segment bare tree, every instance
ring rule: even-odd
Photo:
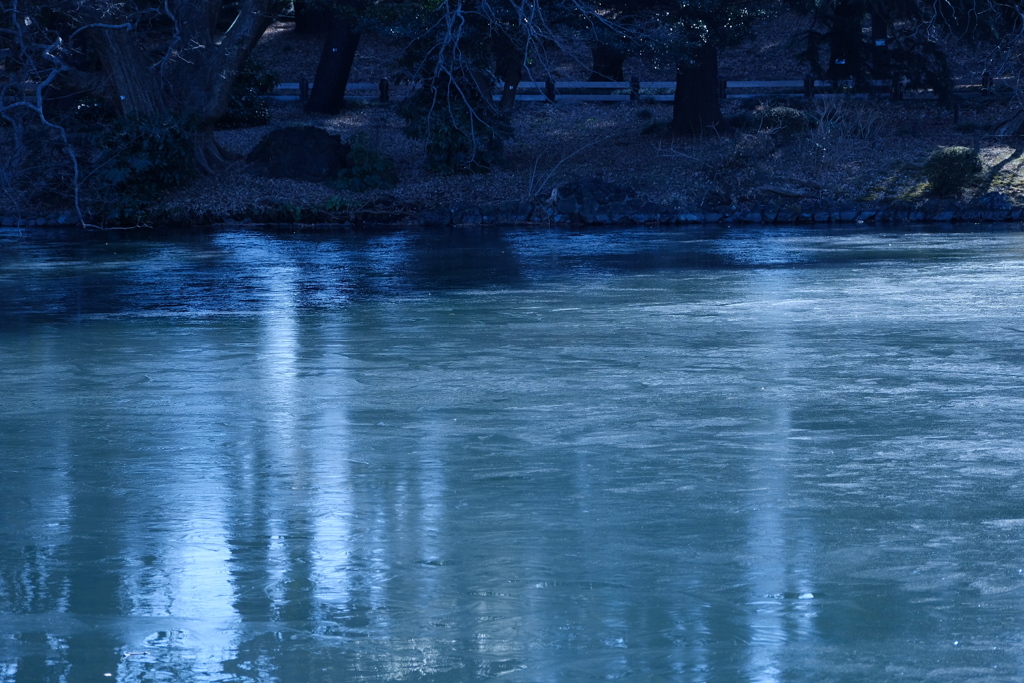
[[[551,75],[548,49],[565,45],[570,37],[597,43],[614,34],[623,44],[642,45],[641,32],[651,25],[631,21],[626,13],[608,3],[586,0],[445,0],[430,3],[408,2],[401,28],[409,38],[402,62],[408,78],[422,86],[399,109],[408,122],[407,133],[426,142],[428,165],[446,172],[487,170],[501,158],[502,141],[512,132],[509,114],[519,79],[544,80]],[[589,62],[580,64],[589,71]]]
[[[79,194],[80,165],[66,129],[48,118],[44,109],[45,93],[68,68],[64,60],[65,52],[64,41],[58,33],[46,29],[24,12],[18,0],[11,0],[10,6],[5,10],[0,31],[0,118],[6,125],[0,132],[0,146],[8,151],[0,157],[0,190],[4,201],[0,202],[19,212],[25,203],[25,171],[31,167],[44,170],[52,182],[61,184],[71,197],[79,221],[84,223]]]
[[[399,108],[408,123],[407,133],[426,142],[428,165],[444,172],[482,171],[492,167],[501,157],[502,142],[511,132],[508,115],[493,98],[498,81],[494,75],[496,46],[500,46],[503,74],[518,74],[529,57],[535,57],[538,64],[544,64],[543,40],[556,37],[548,22],[546,8],[539,0],[446,0],[433,7],[421,5],[409,14],[403,29],[410,38],[402,60],[408,77],[422,86]]]
[[[1003,30],[997,29],[995,35],[997,39],[989,64],[989,75],[994,79],[999,78],[1004,88],[1008,89],[1014,109],[1013,113],[996,127],[994,134],[1004,136],[1015,136],[1024,132],[1024,8],[1018,3],[1006,3],[992,0],[983,6],[984,15]]]

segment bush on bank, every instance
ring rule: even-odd
[[[970,148],[962,146],[941,147],[931,154],[924,165],[924,171],[933,192],[940,196],[951,196],[960,192],[976,174],[982,170],[983,166],[980,156],[977,152]]]

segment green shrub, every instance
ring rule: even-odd
[[[762,111],[762,127],[774,130],[786,136],[790,136],[808,129],[809,125],[808,118],[804,112],[789,106],[773,106]]]
[[[737,169],[746,168],[766,160],[775,152],[776,146],[775,142],[771,135],[763,131],[752,134],[742,134],[737,137],[725,162],[725,168]]]
[[[97,196],[102,197],[110,216],[120,216],[137,211],[164,190],[182,185],[193,178],[197,174],[193,152],[194,128],[189,122],[178,118],[133,118],[116,120],[107,127],[98,145],[103,152],[91,174],[90,183]]]
[[[111,106],[100,98],[92,94],[84,94],[72,106],[55,111],[52,117],[55,122],[62,126],[70,133],[85,132],[90,134],[98,128],[106,126],[117,117]]]
[[[938,149],[931,154],[924,165],[924,171],[934,193],[943,196],[951,195],[960,191],[983,168],[981,160],[977,152],[970,148],[961,146],[952,146]]]
[[[498,111],[483,95],[464,83],[456,86],[453,79],[442,77],[415,91],[398,106],[398,113],[406,120],[405,133],[413,139],[425,141],[426,168],[443,174],[488,172],[503,161],[504,140],[511,136],[512,130],[508,117]]]
[[[387,156],[369,149],[364,136],[358,135],[349,140],[350,150],[347,158],[353,163],[351,167],[342,169],[332,184],[339,189],[357,192],[378,189],[385,189],[393,187],[398,183],[398,177],[394,160]]]
[[[231,99],[226,114],[216,123],[221,129],[230,129],[257,126],[267,124],[270,116],[265,95],[271,94],[279,83],[278,78],[260,63],[250,58],[245,63],[239,72],[232,87]]]
[[[651,135],[660,136],[669,133],[671,129],[670,123],[663,121],[654,121],[649,123],[642,128],[640,132],[641,135]]]
[[[751,111],[741,111],[726,115],[726,122],[729,127],[739,130],[756,130],[760,128],[761,122],[761,118]]]

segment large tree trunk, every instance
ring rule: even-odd
[[[104,70],[113,86],[116,96],[115,104],[124,117],[165,115],[169,112],[160,82],[146,62],[146,58],[137,42],[127,29],[114,29],[104,28],[89,30],[90,39],[99,56]]]
[[[865,11],[861,0],[846,0],[838,3],[833,14],[831,27],[829,32],[830,60],[827,74],[829,78],[836,79],[859,77],[863,74],[863,49],[862,26]]]
[[[599,43],[591,46],[592,58],[592,64],[591,73],[588,80],[597,82],[601,81],[624,82],[625,78],[623,69],[626,56],[623,52],[615,48],[604,44]]]
[[[872,75],[879,79],[891,79],[891,69],[888,44],[888,23],[880,11],[872,10],[871,15],[872,55]]]
[[[674,132],[685,135],[701,135],[707,132],[724,129],[724,122],[718,99],[718,49],[710,45],[704,45],[697,49],[692,60],[678,64],[674,99],[672,127]]]
[[[500,106],[502,111],[507,113],[513,110],[519,85],[522,79],[522,65],[523,61],[520,54],[515,56],[519,59],[513,58],[505,60],[501,67],[499,75],[503,83]]]
[[[90,39],[98,52],[104,71],[116,91],[116,103],[124,116],[174,120],[194,126],[194,156],[197,168],[210,173],[223,164],[225,154],[213,138],[211,127],[227,110],[234,81],[244,62],[271,21],[271,0],[239,0],[228,29],[221,34],[216,34],[221,4],[219,0],[167,0],[175,22],[177,48],[167,53],[160,62],[154,64],[140,42],[139,34],[132,28],[90,28]],[[129,17],[100,15],[105,6],[97,2],[83,16],[83,20],[110,25],[121,23],[127,25]]]
[[[349,12],[339,11],[331,19],[314,80],[313,87],[306,108],[308,112],[332,115],[339,113],[344,104],[344,97],[361,35],[356,29],[357,19]]]
[[[514,107],[519,84],[522,80],[525,57],[523,53],[508,36],[502,33],[495,33],[492,37],[492,48],[495,58],[495,74],[503,84],[500,106],[502,112],[510,112]]]
[[[238,0],[238,11],[227,32],[217,37],[212,30],[216,20],[211,15],[220,4],[219,0],[176,0],[175,9],[183,44],[194,46],[172,62],[167,74],[178,107],[187,110],[189,115],[195,117],[200,127],[209,127],[223,116],[230,103],[232,86],[241,68],[272,20],[271,9],[274,0]]]

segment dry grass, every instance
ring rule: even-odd
[[[985,149],[982,156],[985,167],[983,188],[1017,198],[1024,197],[1024,149],[1021,145],[1011,146],[1003,144],[995,144]]]

